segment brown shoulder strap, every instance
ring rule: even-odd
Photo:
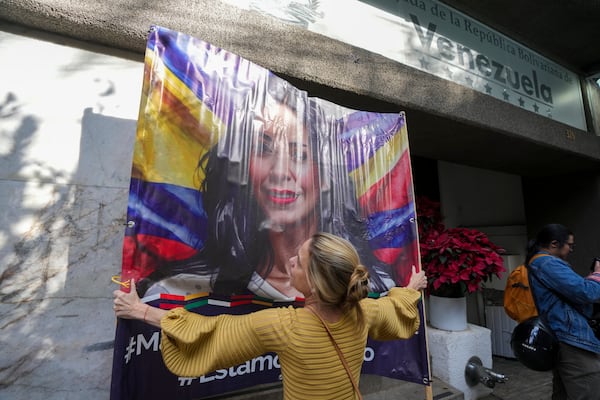
[[[542,257],[550,256],[549,254],[539,253],[537,254],[536,254],[529,260],[529,264],[531,264],[531,262],[532,262],[536,259]]]
[[[358,386],[343,354],[337,343],[334,338],[330,329],[326,323],[320,315],[315,311],[309,309],[312,313],[318,317],[327,331],[332,342],[345,369],[354,388],[356,393],[359,400],[363,400]]]

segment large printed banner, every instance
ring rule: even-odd
[[[206,42],[160,27],[152,27],[148,37],[142,97],[134,154],[123,252],[122,281],[134,278],[144,302],[165,309],[180,307],[205,315],[248,313],[268,307],[303,306],[302,294],[289,284],[288,263],[299,247],[313,232],[326,231],[345,237],[356,246],[371,275],[371,297],[385,296],[390,287],[406,285],[413,265],[419,266],[416,220],[405,114],[361,112],[311,97],[268,70]],[[198,399],[259,385],[281,381],[277,354],[267,354],[237,366],[193,378],[174,376],[163,364],[159,347],[161,331],[137,321],[117,320],[111,392],[111,399]],[[430,377],[427,359],[425,325],[409,340],[367,343],[363,372],[429,385]]]

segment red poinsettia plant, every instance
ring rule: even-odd
[[[417,209],[421,262],[429,282],[427,290],[428,294],[446,297],[461,297],[467,293],[472,293],[482,289],[482,284],[492,279],[493,275],[500,278],[500,274],[505,271],[501,255],[505,250],[490,241],[486,234],[477,230],[465,228],[446,228],[442,222],[439,202],[432,201],[426,197],[419,197],[417,201]]]

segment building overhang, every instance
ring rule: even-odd
[[[600,171],[600,137],[552,120],[443,79],[404,65],[382,56],[264,16],[255,12],[244,11],[217,1],[172,1],[167,4],[117,0],[97,1],[81,0],[75,8],[72,2],[61,0],[27,1],[5,0],[0,11],[0,19],[18,26],[3,24],[2,29],[17,29],[23,34],[35,34],[21,27],[36,29],[108,47],[106,51],[125,50],[142,62],[147,30],[154,24],[185,32],[245,57],[289,79],[312,95],[322,97],[350,107],[385,112],[406,111],[411,150],[413,155],[528,176],[546,176],[587,173]]]

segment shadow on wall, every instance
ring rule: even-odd
[[[68,398],[76,393],[77,398],[105,399],[109,391],[115,321],[111,306],[112,291],[117,288],[110,280],[111,275],[119,273],[136,121],[104,116],[85,108],[81,122],[82,130],[78,149],[73,137],[60,131],[51,139],[41,137],[40,121],[24,112],[16,94],[10,93],[0,101],[0,118],[2,141],[0,145],[0,262],[0,354],[0,397],[61,399]],[[71,175],[61,162],[66,156],[78,160]],[[39,142],[48,143],[44,148],[40,148]]]

